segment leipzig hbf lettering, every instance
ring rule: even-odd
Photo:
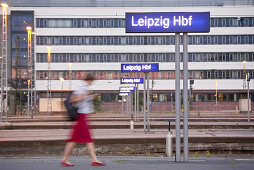
[[[146,64],[121,64],[121,71],[124,72],[158,72],[159,70],[159,64],[157,63],[150,63]]]
[[[170,18],[163,18],[163,16],[161,16],[158,18],[149,18],[146,16],[143,18],[135,19],[134,15],[133,17],[132,15],[132,26],[144,26],[148,28],[153,27],[158,27],[162,26],[164,28],[169,28],[170,24]],[[177,16],[179,17],[174,16],[173,19],[173,25],[176,26],[176,25],[181,26],[191,26],[192,24],[192,16],[190,16],[187,18],[186,18],[183,16]]]

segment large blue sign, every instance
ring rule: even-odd
[[[125,28],[126,33],[157,33],[155,32],[174,33],[178,32],[182,33],[185,32],[189,33],[200,32],[210,32],[210,12],[157,12],[159,13],[156,12],[152,13],[126,13],[126,30]]]
[[[145,64],[121,64],[121,72],[158,72],[159,70],[159,64],[157,63],[145,63],[147,64],[143,63]]]
[[[143,78],[121,78],[120,81],[121,84],[143,84]]]

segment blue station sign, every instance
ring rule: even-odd
[[[126,30],[125,28],[126,33],[176,33],[178,32],[183,33],[188,32],[186,33],[205,32],[210,32],[210,12],[153,12],[151,13],[127,13],[125,14],[126,20]]]
[[[128,92],[136,90],[135,89],[135,87],[130,87],[132,86],[128,87],[119,87],[120,92]]]
[[[120,81],[121,84],[143,84],[143,78],[121,78]]]
[[[121,72],[158,72],[159,70],[159,63],[146,63],[142,64],[121,64]]]

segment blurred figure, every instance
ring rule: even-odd
[[[74,166],[74,164],[71,164],[68,160],[68,158],[72,150],[76,145],[78,143],[86,143],[87,148],[89,153],[92,158],[92,166],[104,166],[105,164],[98,160],[95,153],[95,148],[90,132],[90,127],[88,123],[88,116],[94,111],[93,100],[93,99],[97,97],[97,95],[93,94],[89,91],[89,87],[95,79],[95,78],[92,74],[88,74],[85,79],[84,83],[80,86],[78,90],[75,91],[71,97],[71,102],[75,104],[78,108],[78,115],[76,120],[76,124],[73,127],[71,137],[66,144],[63,157],[60,163],[64,166]]]

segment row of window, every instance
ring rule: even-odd
[[[198,93],[194,91],[191,97],[191,101],[194,102],[214,102],[216,101],[216,97],[215,93]],[[243,94],[237,93],[226,93],[218,92],[217,102],[238,102],[240,97]],[[171,93],[160,93],[156,92],[152,93],[151,101],[153,102],[171,102]],[[174,103],[175,99],[175,93],[172,93],[172,100]],[[251,100],[254,101],[254,94],[250,94],[251,96]],[[111,93],[112,96],[115,96],[113,95],[115,94]]]
[[[125,28],[125,19],[121,18],[63,18],[37,18],[36,21],[36,27],[39,28]],[[254,25],[254,17],[239,17],[241,18],[233,17],[229,17],[227,18],[211,18],[210,21],[210,26],[213,27],[253,27]]]
[[[216,97],[214,93],[195,93],[195,91],[193,91],[194,93],[192,96],[191,101],[194,102],[199,102],[197,101],[204,102],[214,102],[216,101]],[[218,93],[217,101],[220,102],[228,102],[239,101],[240,94],[238,93]],[[171,93],[164,93],[152,92],[151,99],[152,102],[171,102]],[[175,102],[175,95],[176,94],[172,93],[172,101]],[[107,101],[109,101],[108,99]]]
[[[197,94],[199,93],[194,93],[192,96],[192,101],[195,102],[216,102],[216,95],[213,93],[209,93],[201,94],[203,93]],[[218,102],[234,102],[239,101],[240,95],[239,93],[218,93],[217,96],[218,96],[217,99]]]
[[[175,36],[36,36],[36,44],[39,45],[175,45]],[[193,35],[188,38],[190,45],[202,45],[223,44],[254,44],[254,35],[197,35],[193,36]],[[181,44],[182,42],[182,36],[181,38]]]
[[[51,71],[51,76],[50,76],[52,80],[59,80],[59,78],[63,78],[67,80],[83,80],[88,73],[92,73],[95,74],[96,78],[99,80],[103,79],[108,80],[118,80],[123,77],[136,78],[144,77],[144,73],[122,73],[119,71],[66,71]],[[246,71],[240,70],[204,70],[202,71],[189,71],[189,79],[241,79],[245,78]],[[164,71],[149,73],[149,78],[152,79],[175,79],[175,71],[171,70],[173,71]],[[39,80],[44,80],[48,79],[48,71],[37,71],[36,74],[36,79]],[[246,72],[250,72],[250,76],[252,80],[254,77],[254,70],[249,70]],[[183,75],[181,71],[181,78],[183,78]]]
[[[175,62],[175,54],[173,53],[52,53],[51,56],[51,62],[56,62],[54,63],[63,62],[118,62]],[[254,54],[253,52],[251,53],[189,53],[189,62],[233,62],[250,61],[254,61]],[[43,63],[48,62],[48,54],[46,53],[37,53],[36,56],[36,62]],[[181,52],[181,61],[183,61],[183,56]]]

